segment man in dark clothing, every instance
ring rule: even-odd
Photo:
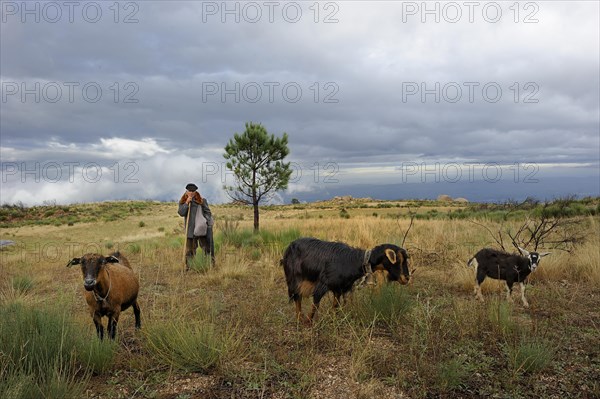
[[[215,260],[213,236],[212,232],[213,221],[212,214],[208,205],[206,198],[201,197],[195,184],[191,183],[186,186],[186,191],[181,198],[179,202],[178,214],[186,220],[184,227],[186,231],[186,266],[189,271],[190,260],[196,255],[196,250],[199,245],[206,255],[210,254],[213,265]]]

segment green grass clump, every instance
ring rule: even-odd
[[[239,346],[239,336],[235,328],[230,329],[228,333],[221,331],[212,323],[204,321],[186,321],[156,324],[149,327],[145,333],[145,342],[148,348],[162,365],[189,372],[206,372],[228,359],[228,355],[235,353]]]
[[[262,253],[260,249],[253,249],[250,255],[250,257],[253,261],[257,261],[261,259],[262,255]]]
[[[224,234],[224,242],[229,245],[239,248],[249,246],[258,246],[262,241],[262,237],[259,235],[255,235],[252,230],[244,229],[246,230],[240,230],[230,231]]]
[[[202,251],[198,251],[194,257],[190,259],[188,265],[190,269],[196,272],[201,273],[206,273],[212,266],[211,258],[210,255],[205,255]]]
[[[535,373],[544,370],[551,362],[554,356],[554,348],[550,343],[540,338],[530,339],[522,337],[516,342],[508,343],[506,347],[506,351],[511,369],[516,374],[521,373],[526,374]]]
[[[254,230],[247,229],[241,230],[230,231],[222,234],[223,243],[239,248],[245,247],[262,248],[270,248],[274,250],[283,250],[294,240],[300,237],[302,233],[297,229],[291,229],[280,231],[275,231],[261,230],[257,233],[252,232]]]
[[[283,252],[288,245],[293,241],[301,237],[301,232],[297,229],[287,229],[289,230],[276,231],[274,232],[266,230],[259,231],[263,241],[263,247],[271,249],[274,252]]]
[[[16,291],[21,294],[25,294],[29,292],[33,289],[34,285],[34,280],[28,276],[15,276],[12,280],[12,288]]]
[[[49,310],[38,310],[34,308],[29,308],[19,304],[9,304],[0,308],[0,319],[2,323],[0,327],[0,348],[8,363],[13,365],[14,369],[26,372],[28,374],[41,372],[45,373],[39,366],[53,366],[57,360],[62,362],[61,366],[69,366],[71,353],[74,348],[66,339],[71,331],[64,316]]]
[[[488,307],[488,315],[491,329],[496,332],[497,336],[507,338],[517,332],[518,328],[513,317],[513,310],[511,304],[503,300],[497,300],[495,301],[491,301]]]
[[[389,326],[393,326],[402,321],[414,306],[413,299],[406,289],[406,287],[402,287],[396,284],[386,284],[375,289],[364,289],[359,292],[356,303],[357,317],[362,324],[368,325],[374,322],[381,322]]]
[[[182,237],[173,237],[168,240],[167,245],[168,247],[173,249],[176,248],[182,248],[182,247],[184,244],[184,238]]]
[[[463,357],[458,356],[438,364],[437,371],[437,384],[439,389],[443,391],[450,391],[461,387],[465,385],[475,368]]]
[[[128,244],[126,252],[134,254],[136,254],[140,253],[141,249],[141,248],[140,244],[136,243],[132,243]]]
[[[108,339],[100,340],[95,337],[91,336],[86,340],[80,341],[78,349],[78,359],[81,364],[85,365],[86,369],[97,375],[107,372],[113,365],[116,352],[118,348],[118,344],[114,341]]]
[[[78,334],[66,316],[55,310],[32,308],[14,303],[0,306],[0,355],[2,359],[0,369],[0,397],[20,398],[43,397],[53,398],[66,397],[81,397],[84,392],[86,377],[78,374],[78,366],[76,362]]]

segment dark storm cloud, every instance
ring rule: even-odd
[[[63,17],[57,23],[35,22],[31,15],[14,14],[5,4],[21,6],[22,2],[3,2],[0,64],[3,95],[0,112],[2,162],[82,159],[106,164],[124,157],[146,161],[160,153],[162,169],[176,156],[189,156],[188,162],[222,162],[220,151],[234,132],[241,132],[246,121],[262,122],[272,134],[289,133],[293,160],[303,164],[323,163],[397,165],[403,162],[461,159],[479,162],[599,163],[598,3],[536,2],[537,10],[521,8],[518,16],[502,2],[502,18],[494,24],[480,12],[491,3],[481,2],[469,23],[465,6],[461,3],[462,18],[456,23],[448,23],[447,3],[430,2],[428,7],[438,10],[438,16],[406,13],[424,2],[320,2],[317,24],[311,3],[298,3],[303,15],[295,24],[281,13],[286,3],[277,3],[270,23],[267,7],[258,2],[262,15],[257,24],[246,21],[256,16],[246,3],[227,2],[241,11],[239,24],[233,14],[222,14],[223,2],[137,2],[121,3],[117,24],[112,3],[100,3],[102,18],[96,23],[87,22],[79,10],[89,3],[81,2],[71,23],[63,6]],[[143,143],[153,139],[157,153],[123,152],[104,144],[112,137]],[[97,102],[89,101],[82,89],[87,84],[103,90]],[[39,83],[40,102],[31,93],[22,98],[21,84],[30,89]],[[49,102],[54,84],[63,90],[60,101]],[[523,23],[527,15],[536,18],[538,23]],[[322,23],[327,16],[339,20],[335,23]],[[137,19],[137,23],[123,23],[126,17]],[[149,172],[162,170],[146,163]],[[76,85],[70,94],[68,81]],[[295,94],[298,87],[302,92],[300,99]],[[223,88],[231,91],[222,97]]]

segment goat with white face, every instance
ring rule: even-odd
[[[518,282],[520,286],[522,303],[525,307],[529,306],[524,294],[525,289],[524,282],[529,275],[536,269],[540,262],[540,259],[550,253],[529,252],[519,246],[519,249],[523,256],[508,253],[490,248],[486,248],[479,251],[468,261],[468,266],[474,266],[476,270],[476,282],[474,292],[479,300],[484,300],[481,291],[481,285],[487,276],[496,279],[505,280],[507,287],[507,300],[510,300],[512,291],[513,283]]]

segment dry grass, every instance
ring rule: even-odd
[[[322,204],[268,208],[261,215],[261,229],[270,235],[265,239],[228,243],[222,235],[227,217],[229,229],[239,232],[252,229],[252,209],[213,205],[219,249],[215,267],[203,273],[184,273],[181,244],[182,222],[174,204],[154,204],[144,211],[115,221],[57,226],[29,226],[0,229],[0,238],[14,240],[18,244],[0,251],[1,302],[36,306],[53,304],[63,307],[80,329],[93,335],[93,325],[83,302],[80,271],[64,268],[68,260],[85,252],[124,250],[140,279],[143,334],[135,333],[132,311],[123,312],[119,325],[119,344],[114,365],[90,381],[87,397],[201,397],[272,398],[461,397],[544,397],[550,394],[585,398],[600,394],[597,367],[600,314],[596,303],[600,293],[600,256],[597,243],[600,227],[597,216],[585,222],[587,240],[572,254],[556,252],[544,259],[532,277],[527,293],[532,309],[504,303],[504,285],[488,278],[483,285],[485,305],[473,299],[474,272],[465,263],[479,249],[493,243],[485,230],[466,220],[416,220],[405,244],[417,269],[412,285],[400,288],[401,294],[360,290],[341,311],[333,311],[331,297],[325,298],[313,329],[296,324],[292,305],[288,302],[284,277],[279,262],[284,246],[279,240],[296,234],[340,241],[364,248],[383,242],[400,244],[410,220],[390,217],[408,212],[407,208],[348,209],[350,219],[339,217],[340,205]],[[170,346],[195,348],[207,341],[215,343],[207,364],[183,350],[179,359],[168,356]],[[545,345],[558,348],[552,357],[532,366],[523,359],[542,351],[535,345],[537,337]],[[152,332],[171,338],[157,351],[149,337]],[[538,383],[520,377],[525,371],[539,374]],[[200,374],[189,374],[178,370],[188,363]],[[388,307],[390,301],[404,301],[411,306]],[[219,345],[227,345],[234,350],[220,356]],[[381,309],[370,316],[363,306]],[[491,229],[499,226],[488,221]]]

